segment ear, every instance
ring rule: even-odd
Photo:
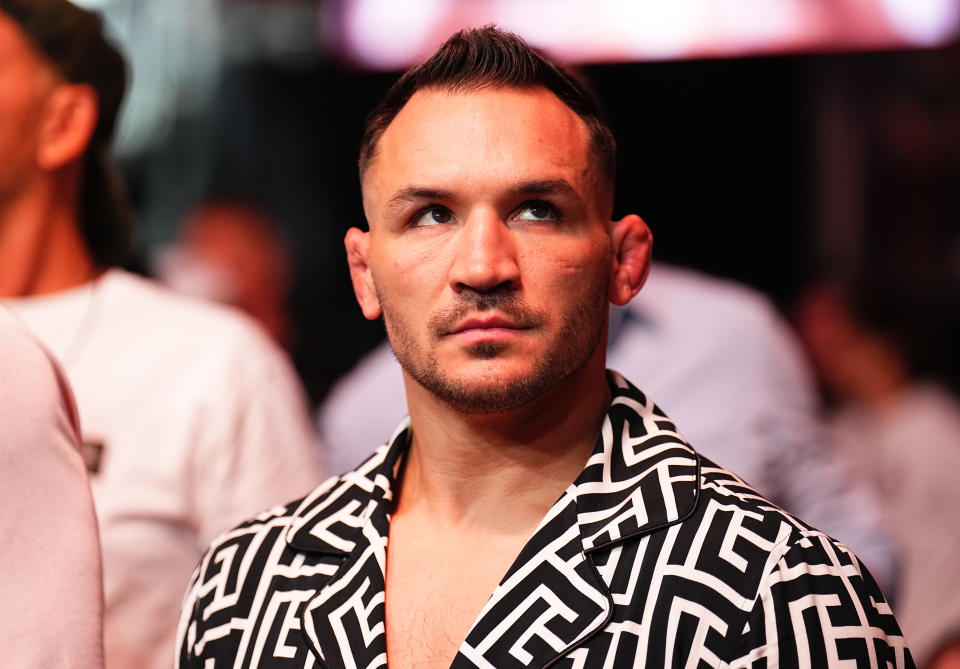
[[[614,253],[610,289],[610,301],[619,306],[625,305],[639,292],[649,273],[653,240],[651,232],[645,223],[639,216],[632,214],[611,223],[611,239]]]
[[[44,106],[36,157],[37,165],[46,170],[56,170],[77,160],[85,153],[96,128],[98,117],[98,101],[94,89],[86,84],[60,84],[54,88]]]
[[[365,317],[370,320],[375,320],[382,314],[381,306],[378,298],[372,273],[368,264],[369,244],[369,233],[355,227],[348,230],[344,241],[351,278],[356,298]]]

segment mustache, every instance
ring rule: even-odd
[[[461,322],[474,313],[495,310],[512,321],[520,327],[538,327],[546,321],[546,313],[528,307],[515,295],[504,293],[482,293],[471,291],[464,291],[458,295],[456,303],[451,307],[438,311],[428,319],[428,329],[433,335],[438,337],[448,334]]]

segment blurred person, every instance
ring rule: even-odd
[[[173,244],[159,255],[156,264],[156,272],[159,279],[179,291],[235,306],[255,318],[285,349],[291,345],[291,322],[287,306],[292,278],[291,274],[292,254],[276,223],[254,206],[238,200],[221,199],[204,202],[188,214]]]
[[[108,668],[169,667],[182,590],[210,538],[262,506],[280,503],[308,489],[320,474],[305,398],[286,357],[261,330],[236,312],[179,296],[151,282],[109,266],[123,256],[128,219],[110,173],[109,145],[126,81],[122,56],[105,40],[98,17],[63,0],[2,0],[0,7],[0,295],[60,361],[75,392],[82,428],[83,448],[99,523],[104,579],[104,653]]]
[[[611,309],[608,338],[607,364],[629,378],[643,379],[644,387],[683,428],[684,437],[702,453],[723,463],[776,504],[851,546],[865,562],[886,592],[895,590],[895,568],[890,542],[883,529],[872,490],[830,449],[821,423],[819,403],[807,363],[792,331],[764,296],[742,285],[655,261],[642,291],[628,305]],[[317,415],[328,471],[345,471],[367,456],[374,445],[384,443],[407,412],[402,369],[388,342],[368,354],[333,387]]]
[[[652,236],[638,215],[611,220],[615,145],[583,83],[536,53],[518,37],[489,27],[455,34],[427,61],[403,74],[369,118],[360,151],[360,178],[368,231],[349,229],[345,242],[355,293],[366,318],[383,320],[402,369],[410,412],[389,441],[355,469],[323,483],[304,499],[260,514],[217,538],[198,568],[184,602],[179,631],[179,666],[337,667],[748,666],[914,666],[899,630],[875,582],[849,549],[772,505],[735,476],[694,451],[653,401],[605,364],[609,301],[623,306],[640,290],[648,271]]]
[[[0,509],[0,652],[4,666],[90,669],[103,668],[101,560],[94,507],[80,450],[78,419],[69,385],[55,361],[12,315],[0,305]]]
[[[938,333],[924,328],[929,312],[927,300],[892,287],[897,278],[881,281],[856,279],[854,289],[830,281],[810,287],[795,308],[797,327],[835,408],[831,421],[842,455],[869,481],[882,503],[883,523],[893,538],[901,569],[900,586],[894,608],[920,667],[955,668],[960,649],[960,573],[956,562],[960,551],[960,488],[955,481],[960,465],[960,403],[950,389],[930,377],[919,376],[909,342],[916,339],[922,347],[932,347]]]

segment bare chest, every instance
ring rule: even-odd
[[[391,534],[391,544],[387,551],[386,608],[387,657],[390,669],[447,669],[487,601],[522,547],[511,541],[489,542],[482,550],[477,546],[442,546],[406,545]]]

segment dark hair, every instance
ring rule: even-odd
[[[110,147],[127,82],[126,62],[120,52],[104,35],[103,22],[98,14],[81,8],[65,0],[0,0],[0,9],[19,25],[25,35],[54,68],[69,82],[88,84],[96,91],[98,102],[97,125],[83,159],[83,180],[79,204],[79,224],[87,247],[98,265],[105,266],[119,263],[126,258],[132,226],[130,209],[110,158]]]
[[[461,30],[448,39],[427,61],[406,71],[369,115],[360,145],[359,170],[361,181],[376,152],[377,145],[383,133],[403,107],[418,90],[432,88],[450,91],[468,91],[488,87],[544,87],[553,93],[583,120],[590,133],[590,150],[594,155],[601,177],[613,185],[616,152],[614,138],[603,117],[598,103],[583,81],[550,61],[518,36],[490,26],[480,28]]]

